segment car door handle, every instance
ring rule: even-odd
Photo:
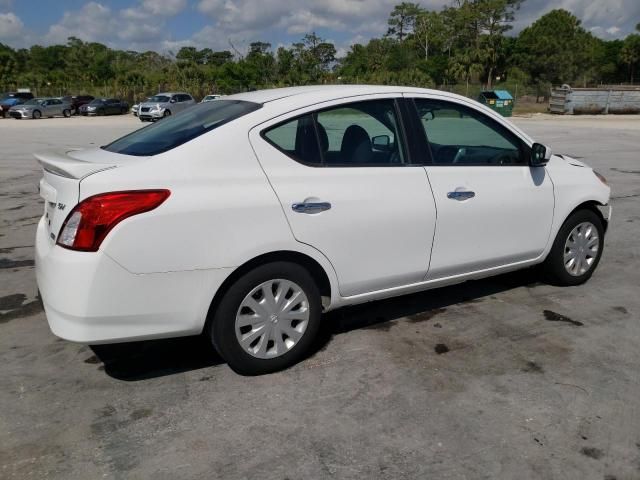
[[[447,192],[447,198],[456,200],[461,201],[469,199],[475,197],[475,192],[471,191],[455,191],[451,192]]]
[[[293,211],[300,213],[304,213],[308,214],[319,213],[323,211],[331,209],[331,204],[328,202],[304,202],[302,203],[294,203],[292,206]]]

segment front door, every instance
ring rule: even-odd
[[[432,162],[425,167],[433,191],[438,213],[437,224],[428,279],[436,279],[534,260],[542,254],[549,239],[554,207],[553,185],[544,167],[529,167],[527,145],[514,133],[484,113],[460,103],[416,97],[415,103],[421,124],[425,133]]]
[[[424,167],[410,165],[399,123],[395,100],[388,95],[354,103],[332,102],[333,106],[295,116],[255,128],[250,134],[252,145],[279,199],[296,239],[314,247],[327,257],[336,271],[341,295],[348,296],[420,282],[427,272],[435,225],[435,207]]]

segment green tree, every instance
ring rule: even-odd
[[[403,2],[400,4],[395,6],[390,15],[388,22],[389,27],[386,35],[395,36],[398,41],[402,42],[406,36],[413,32],[418,17],[422,11],[421,7],[417,3]]]
[[[620,60],[628,67],[629,77],[629,82],[633,85],[634,79],[634,73],[640,59],[640,34],[631,34],[626,37],[619,55]]]
[[[584,55],[585,41],[589,36],[582,27],[579,19],[566,10],[558,9],[546,14],[521,32],[516,43],[515,62],[520,68],[528,73],[538,83],[568,83],[578,78],[581,69],[580,60]]]

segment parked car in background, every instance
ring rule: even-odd
[[[215,100],[221,98],[222,95],[216,94],[209,94],[211,95],[207,95],[203,98],[202,99],[200,103],[204,103]]]
[[[140,104],[138,115],[141,121],[154,121],[175,114],[196,103],[192,96],[183,92],[169,92],[165,93],[160,93],[152,97],[146,101]]]
[[[16,105],[22,104],[29,100],[33,99],[34,95],[30,92],[8,92],[1,95],[0,98],[0,106],[2,117],[5,118],[8,114],[10,108]]]
[[[122,114],[126,114],[129,109],[128,103],[119,99],[111,98],[98,98],[80,107],[80,114],[85,116],[90,115],[96,115],[100,116],[105,115]]]
[[[140,105],[140,103],[142,103],[150,101],[151,97],[147,97],[146,99],[138,103],[134,104],[131,108],[131,112],[134,116],[138,116],[139,109]]]
[[[36,154],[44,170],[40,190],[45,209],[37,227],[35,252],[36,275],[49,325],[57,336],[87,344],[123,342],[204,333],[231,367],[242,374],[266,373],[284,368],[303,358],[313,343],[324,311],[481,278],[538,265],[549,282],[570,287],[586,282],[595,271],[603,251],[610,213],[610,189],[604,177],[577,159],[553,153],[496,112],[468,98],[446,92],[408,87],[342,85],[300,87],[249,92],[198,105],[176,116],[134,132],[100,148]]]
[[[59,98],[34,98],[22,104],[16,105],[9,109],[9,115],[13,118],[18,119],[29,118],[38,119],[42,117],[50,117],[59,116],[70,117],[72,110],[71,104],[63,101]]]
[[[72,106],[72,112],[75,116],[80,113],[80,107],[91,102],[95,97],[88,95],[75,95],[73,96],[67,96],[61,97],[62,100],[71,104]]]

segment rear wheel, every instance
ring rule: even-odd
[[[32,114],[32,118],[35,119],[40,119],[42,117],[42,113],[38,110],[34,110]]]
[[[543,271],[550,283],[565,286],[579,285],[585,282],[591,277],[599,262],[602,254],[604,242],[604,226],[599,216],[591,210],[577,210],[565,222],[558,233],[551,250],[543,265]]]
[[[319,291],[309,272],[299,265],[288,262],[272,262],[258,267],[239,278],[226,292],[217,307],[210,324],[209,333],[216,349],[233,370],[243,375],[255,375],[273,372],[286,368],[300,361],[308,351],[318,330],[321,316],[321,300]]]

